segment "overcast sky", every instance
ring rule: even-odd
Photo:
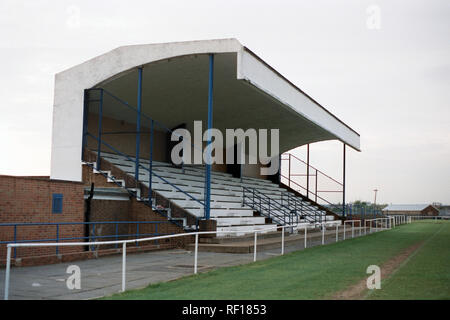
[[[362,153],[349,148],[347,154],[347,200],[373,200],[373,189],[378,188],[377,203],[424,203],[437,202],[450,203],[450,0],[365,1],[361,0],[259,1],[194,1],[82,1],[0,0],[0,137],[0,174],[23,175],[49,175],[54,74],[121,45],[235,37],[360,134]],[[324,142],[311,145],[311,163],[338,179],[342,178],[342,144],[335,142]]]

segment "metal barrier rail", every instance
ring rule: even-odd
[[[10,272],[11,266],[11,249],[19,247],[34,247],[57,246],[76,246],[99,245],[122,244],[122,285],[121,292],[126,291],[126,246],[130,243],[135,243],[188,236],[195,236],[194,265],[194,274],[198,274],[198,251],[199,235],[223,233],[235,233],[235,231],[207,231],[201,232],[197,231],[197,232],[184,233],[128,240],[127,240],[92,242],[85,242],[77,243],[73,242],[69,243],[7,243],[7,253],[5,278],[4,299],[8,301],[9,295]],[[255,263],[257,256],[257,237],[258,233],[272,229],[276,230],[281,229],[281,255],[284,255],[285,241],[285,228],[291,228],[304,229],[304,247],[307,248],[307,231],[309,226],[299,226],[299,224],[291,224],[293,225],[276,226],[263,230],[254,230],[254,253],[253,260]],[[322,230],[322,245],[324,245],[326,223],[316,224],[317,225],[321,225]],[[338,225],[336,225],[336,242],[338,242]],[[383,220],[387,218],[379,218]],[[375,221],[379,219],[371,219]]]
[[[336,193],[344,193],[344,184],[331,177],[320,170],[314,167],[307,162],[290,153],[284,153],[280,159],[282,161],[288,161],[288,171],[287,176],[283,175],[280,175],[280,180],[284,179],[288,182],[281,182],[290,187],[292,183],[301,188],[298,191],[303,190],[307,198],[314,199],[317,204],[319,200],[330,206],[332,211],[342,212],[343,208],[342,207],[331,202],[330,199],[325,199],[323,194]],[[294,159],[296,162],[297,167],[302,166],[306,167],[306,173],[291,173],[291,163]],[[331,190],[327,187],[323,190],[319,190],[319,185],[318,181],[320,176],[322,176],[322,181],[325,177],[325,184],[333,184]],[[302,185],[298,181],[294,181],[294,177],[306,177],[306,186]],[[314,178],[314,188],[311,188],[310,183],[310,178]],[[310,198],[310,193],[313,196]],[[311,170],[314,173],[310,173]]]
[[[259,209],[260,213],[266,216],[269,218],[274,217],[280,219],[278,222],[281,223],[286,224],[286,216],[288,219],[288,224],[291,225],[294,223],[298,223],[298,215],[295,211],[293,212],[288,208],[279,203],[277,200],[271,198],[259,191],[254,188],[250,188],[243,186],[243,196],[242,205],[249,205],[252,209],[257,210]],[[264,214],[264,211],[268,211],[268,213]],[[246,201],[247,198],[250,201]]]
[[[163,224],[168,224],[170,221],[105,221],[101,222],[69,222],[39,223],[0,223],[0,227],[13,227],[14,232],[13,235],[13,243],[31,243],[36,242],[57,241],[55,242],[70,240],[79,240],[94,239],[115,238],[117,241],[119,238],[135,236],[135,237],[146,236],[150,236],[169,235],[169,233],[158,233],[158,225]],[[55,238],[33,239],[25,239],[19,240],[17,239],[18,227],[35,227],[38,226],[55,226]],[[93,231],[94,235],[79,237],[60,237],[60,226],[83,225],[93,226]],[[115,225],[115,234],[109,235],[95,235],[95,230],[97,225]],[[118,226],[124,224],[136,224],[136,233],[128,234],[118,234]],[[155,232],[149,233],[139,233],[139,227],[140,224],[151,225],[155,225]],[[0,244],[4,244],[11,243],[11,241],[0,241]],[[56,254],[58,254],[59,246],[56,246]],[[16,249],[14,249],[14,258],[16,258]]]
[[[305,217],[305,219],[315,223],[323,221],[323,216],[320,212],[322,211],[318,208],[314,208],[312,204],[305,200],[302,200],[301,198],[289,193],[281,193],[281,204],[286,203],[285,197],[287,197],[287,205],[290,209],[292,202],[295,211],[299,211],[298,209],[300,206],[300,215]],[[319,215],[320,219],[317,218]]]

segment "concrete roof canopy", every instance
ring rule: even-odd
[[[171,128],[183,123],[188,124],[201,119],[206,127],[208,79],[208,55],[214,52],[214,100],[213,127],[222,130],[229,128],[280,129],[280,153],[308,143],[337,139],[359,151],[360,147],[360,135],[293,84],[235,39],[223,39],[169,43],[126,46],[118,48],[67,70],[57,74],[55,80],[55,94],[53,118],[52,155],[51,178],[58,179],[81,181],[81,158],[83,115],[83,94],[85,89],[100,87],[106,89],[132,105],[136,105],[137,95],[137,67],[143,67],[143,87],[142,108],[143,113]],[[132,123],[136,121],[132,114],[127,116],[119,111],[119,107],[112,106],[105,115]]]

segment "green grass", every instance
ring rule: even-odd
[[[412,255],[387,279],[381,283],[381,290],[371,291],[366,297],[370,299],[450,299],[450,240],[449,235],[450,223],[441,223],[437,232],[426,241],[422,247]],[[434,222],[422,222],[430,224]]]
[[[352,239],[324,246],[319,246],[254,263],[232,267],[226,267],[205,273],[185,277],[178,280],[152,285],[144,289],[131,291],[111,296],[106,299],[325,299],[359,281],[368,277],[365,270],[370,264],[380,265],[412,245],[422,241],[427,241],[417,254],[393,276],[392,280],[382,284],[381,290],[368,298],[449,298],[449,256],[448,247],[450,236],[450,223],[429,222],[404,225],[393,230],[380,232],[364,237]],[[400,286],[411,288],[407,294]],[[409,281],[410,276],[419,281]]]

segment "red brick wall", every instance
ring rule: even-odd
[[[84,222],[83,184],[75,182],[51,180],[47,177],[20,177],[0,175],[0,223],[29,223]],[[17,240],[56,238],[56,226],[17,226]],[[55,247],[37,247],[33,248],[16,248],[16,254],[17,258],[28,256],[48,255],[56,252]],[[68,225],[59,227],[59,238],[83,237],[83,225]],[[61,214],[52,214],[52,193],[63,194],[63,209]],[[0,241],[14,241],[14,227],[0,226]],[[81,250],[76,247],[59,247],[59,253],[68,253]],[[6,258],[6,244],[0,244],[0,259]]]

